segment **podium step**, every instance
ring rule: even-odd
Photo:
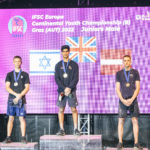
[[[68,135],[63,136],[49,135],[45,135],[40,137],[40,150],[83,150],[101,150],[102,146],[101,135],[84,135],[80,136]]]
[[[0,143],[0,150],[38,150],[38,143],[31,143],[23,144],[18,142],[14,143],[16,142],[7,144]]]

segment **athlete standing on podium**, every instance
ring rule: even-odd
[[[57,135],[63,136],[65,135],[64,126],[64,112],[66,105],[67,100],[70,108],[71,107],[72,114],[74,126],[74,135],[80,135],[80,131],[79,133],[77,126],[78,126],[78,113],[76,107],[78,104],[76,96],[76,88],[79,78],[79,71],[77,63],[69,59],[70,48],[68,45],[64,45],[61,47],[61,51],[63,58],[63,60],[62,60],[56,64],[55,69],[55,79],[56,83],[58,86],[58,96],[57,105],[59,108],[58,119],[59,117],[59,123],[60,129]]]
[[[116,91],[119,98],[119,117],[118,128],[118,132],[119,142],[117,146],[118,149],[122,149],[123,145],[123,127],[125,119],[127,115],[127,111],[129,111],[132,118],[133,129],[134,137],[134,147],[138,149],[142,149],[138,142],[139,127],[138,124],[139,108],[137,98],[138,95],[140,90],[140,78],[139,74],[137,70],[131,68],[131,57],[128,55],[126,55],[123,57],[124,69],[121,70],[117,72],[116,77]]]
[[[7,74],[5,82],[6,82],[6,89],[8,92],[9,93],[7,110],[7,114],[9,117],[8,123],[7,126],[7,137],[3,143],[11,143],[11,134],[13,127],[14,116],[18,116],[20,121],[21,134],[22,134],[21,142],[25,144],[27,143],[25,136],[26,130],[26,123],[25,119],[26,113],[26,100],[25,95],[29,90],[29,86],[30,82],[28,73],[25,72],[21,70],[22,58],[19,56],[15,56],[13,59],[13,64],[14,62],[15,69]]]

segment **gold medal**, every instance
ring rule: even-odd
[[[126,87],[130,87],[130,83],[126,83]]]

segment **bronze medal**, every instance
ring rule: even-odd
[[[126,87],[130,87],[130,83],[126,83]]]

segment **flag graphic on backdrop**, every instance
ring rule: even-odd
[[[74,60],[76,62],[96,62],[96,37],[66,37],[66,44],[70,46],[71,50],[70,48],[70,59]]]
[[[55,67],[56,64],[59,60],[60,62],[60,50],[30,50],[30,75],[54,75]]]
[[[123,64],[122,59],[124,55],[130,55],[131,57],[131,50],[126,49],[122,49],[112,50],[108,49],[110,50],[101,50],[100,55],[101,72],[101,75],[112,75],[117,74],[115,73],[123,68]]]

